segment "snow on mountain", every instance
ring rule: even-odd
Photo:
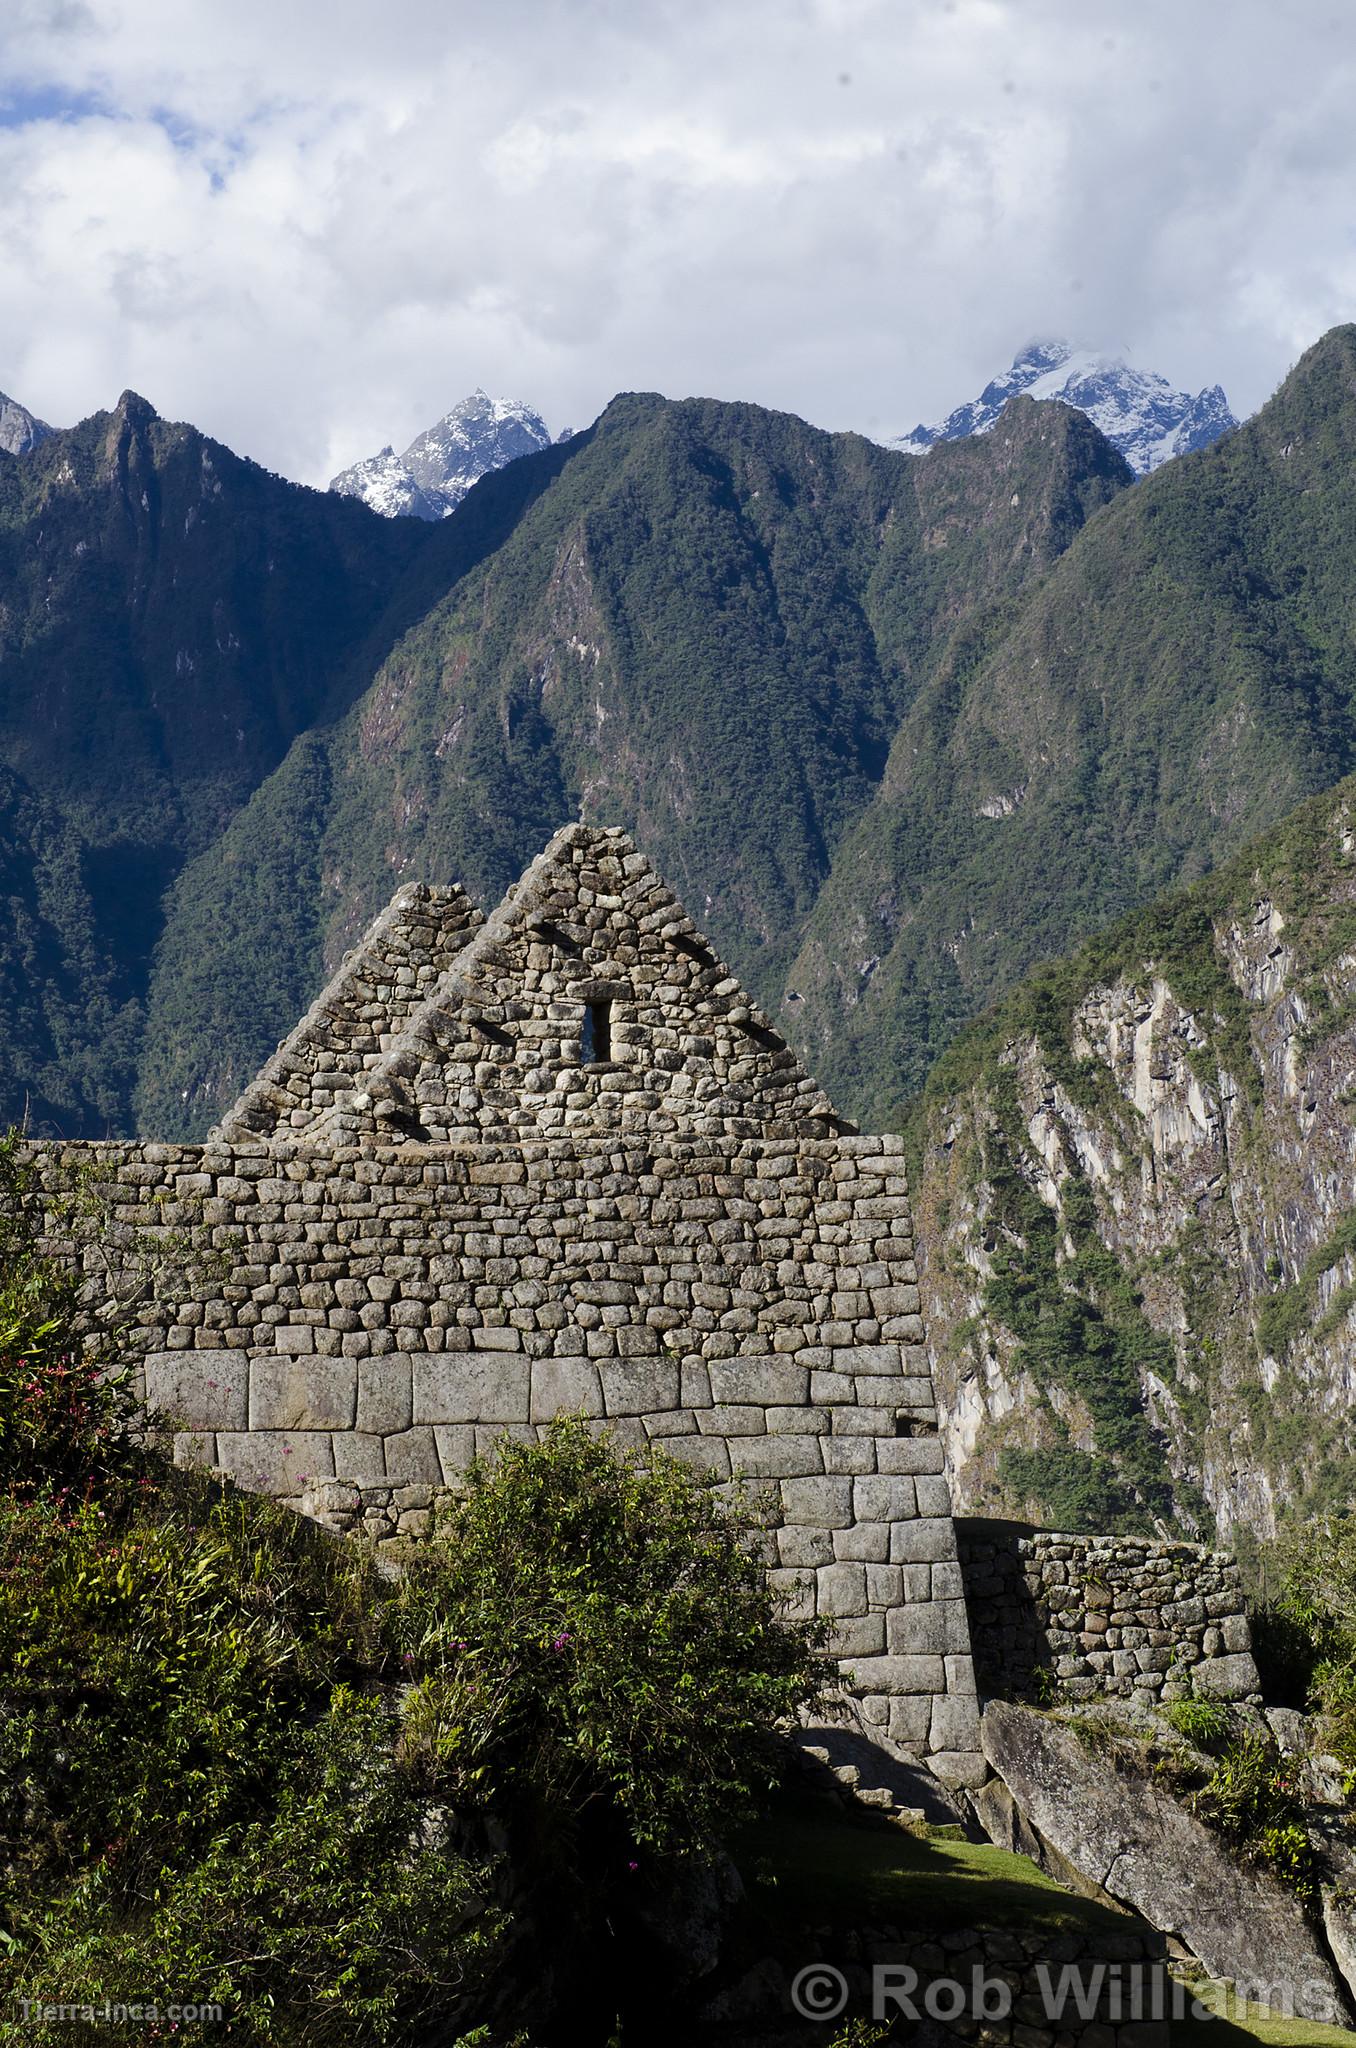
[[[1020,393],[1039,400],[1056,399],[1085,412],[1141,476],[1172,457],[1206,446],[1237,424],[1222,389],[1217,385],[1194,395],[1175,391],[1161,375],[1132,368],[1123,358],[1076,350],[1064,340],[1035,341],[1017,355],[1009,369],[990,382],[978,398],[956,409],[940,425],[920,426],[888,443],[903,452],[921,454],[937,441],[991,431],[1008,399]]]
[[[400,457],[389,447],[347,469],[330,481],[330,490],[360,498],[383,516],[407,515],[434,521],[448,515],[481,476],[519,457],[551,446],[552,436],[538,413],[519,403],[491,398],[480,388],[413,441]]]
[[[39,419],[16,401],[0,392],[0,448],[12,454],[20,455],[28,452],[53,431],[47,424]]]

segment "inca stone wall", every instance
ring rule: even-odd
[[[985,1695],[1010,1698],[1138,1696],[1152,1703],[1185,1695],[1194,1689],[1226,1699],[1256,1698],[1260,1691],[1239,1573],[1232,1557],[1188,1544],[1120,1536],[1062,1535],[1021,1530],[1017,1525],[967,1519],[956,1522],[978,1684]]]
[[[177,1426],[177,1455],[212,1463],[242,1483],[380,1540],[421,1534],[438,1494],[505,1435],[530,1436],[566,1410],[632,1444],[661,1443],[726,1486],[742,1474],[766,1503],[768,1573],[795,1608],[825,1616],[864,1719],[959,1784],[983,1778],[970,1641],[920,1311],[900,1142],[854,1134],[623,833],[573,826],[560,833],[488,921],[456,889],[404,889],[205,1146],[82,1147],[107,1174],[123,1222],[201,1222],[227,1260],[228,1274],[144,1315],[144,1398]]]

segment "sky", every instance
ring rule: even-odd
[[[475,386],[532,403],[555,430],[586,425],[618,389],[745,399],[886,439],[969,398],[1033,336],[1122,352],[1191,391],[1220,381],[1240,416],[1260,404],[1307,346],[1356,307],[1356,8],[1299,0],[902,0],[230,0],[4,0],[0,20],[0,387],[57,426],[112,404],[126,386],[280,473],[316,483],[388,442],[399,448]]]

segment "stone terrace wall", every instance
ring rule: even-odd
[[[214,1150],[160,1145],[71,1148],[107,1167],[123,1222],[201,1220],[233,1262],[229,1280],[145,1313],[144,1396],[179,1422],[178,1455],[215,1463],[243,1484],[380,1536],[418,1532],[437,1493],[504,1435],[531,1436],[559,1410],[582,1411],[626,1442],[663,1444],[721,1481],[746,1473],[771,1509],[771,1579],[799,1608],[828,1617],[863,1698],[864,1717],[957,1781],[982,1775],[968,1628],[925,1351],[899,1142],[885,1138],[640,1140],[583,1134],[516,1144]]]
[[[1238,1568],[1231,1556],[1187,1544],[1117,1536],[1067,1536],[1025,1530],[1014,1524],[963,1519],[956,1523],[978,1682],[983,1695],[1026,1699],[1052,1687],[1069,1701],[1101,1695],[1140,1696],[1151,1702],[1181,1696],[1193,1687],[1223,1698],[1249,1698],[1260,1693]]]

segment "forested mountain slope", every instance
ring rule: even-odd
[[[1337,329],[1308,354],[1268,407],[1236,433],[1132,486],[1124,462],[1081,413],[1017,398],[991,434],[907,457],[752,406],[625,395],[585,434],[484,477],[445,521],[381,520],[361,505],[282,483],[131,401],[0,465],[0,727],[16,803],[35,803],[64,848],[40,916],[17,900],[11,940],[28,1004],[8,1072],[48,1074],[35,1108],[63,1128],[201,1132],[291,1025],[337,957],[402,878],[455,879],[492,901],[566,817],[627,825],[852,1114],[892,1121],[957,1028],[1027,971],[1168,885],[1198,876],[1356,764],[1356,329]],[[68,1015],[66,989],[106,989],[99,1028]],[[3,1114],[23,1107],[7,1073]]]
[[[143,1127],[204,1126],[294,1019],[325,961],[332,961],[405,875],[457,880],[492,902],[564,818],[624,822],[741,969],[780,1008],[787,964],[846,834],[873,796],[902,718],[967,623],[1023,591],[1130,473],[1086,420],[1062,408],[1016,407],[1009,431],[917,461],[756,408],[641,396],[618,398],[590,434],[482,482],[446,524],[452,528],[497,481],[549,461],[560,469],[501,548],[461,580],[391,651],[364,697],[327,732],[311,734],[174,891],[160,956],[138,1112]],[[280,910],[297,924],[283,957],[268,943]]]

